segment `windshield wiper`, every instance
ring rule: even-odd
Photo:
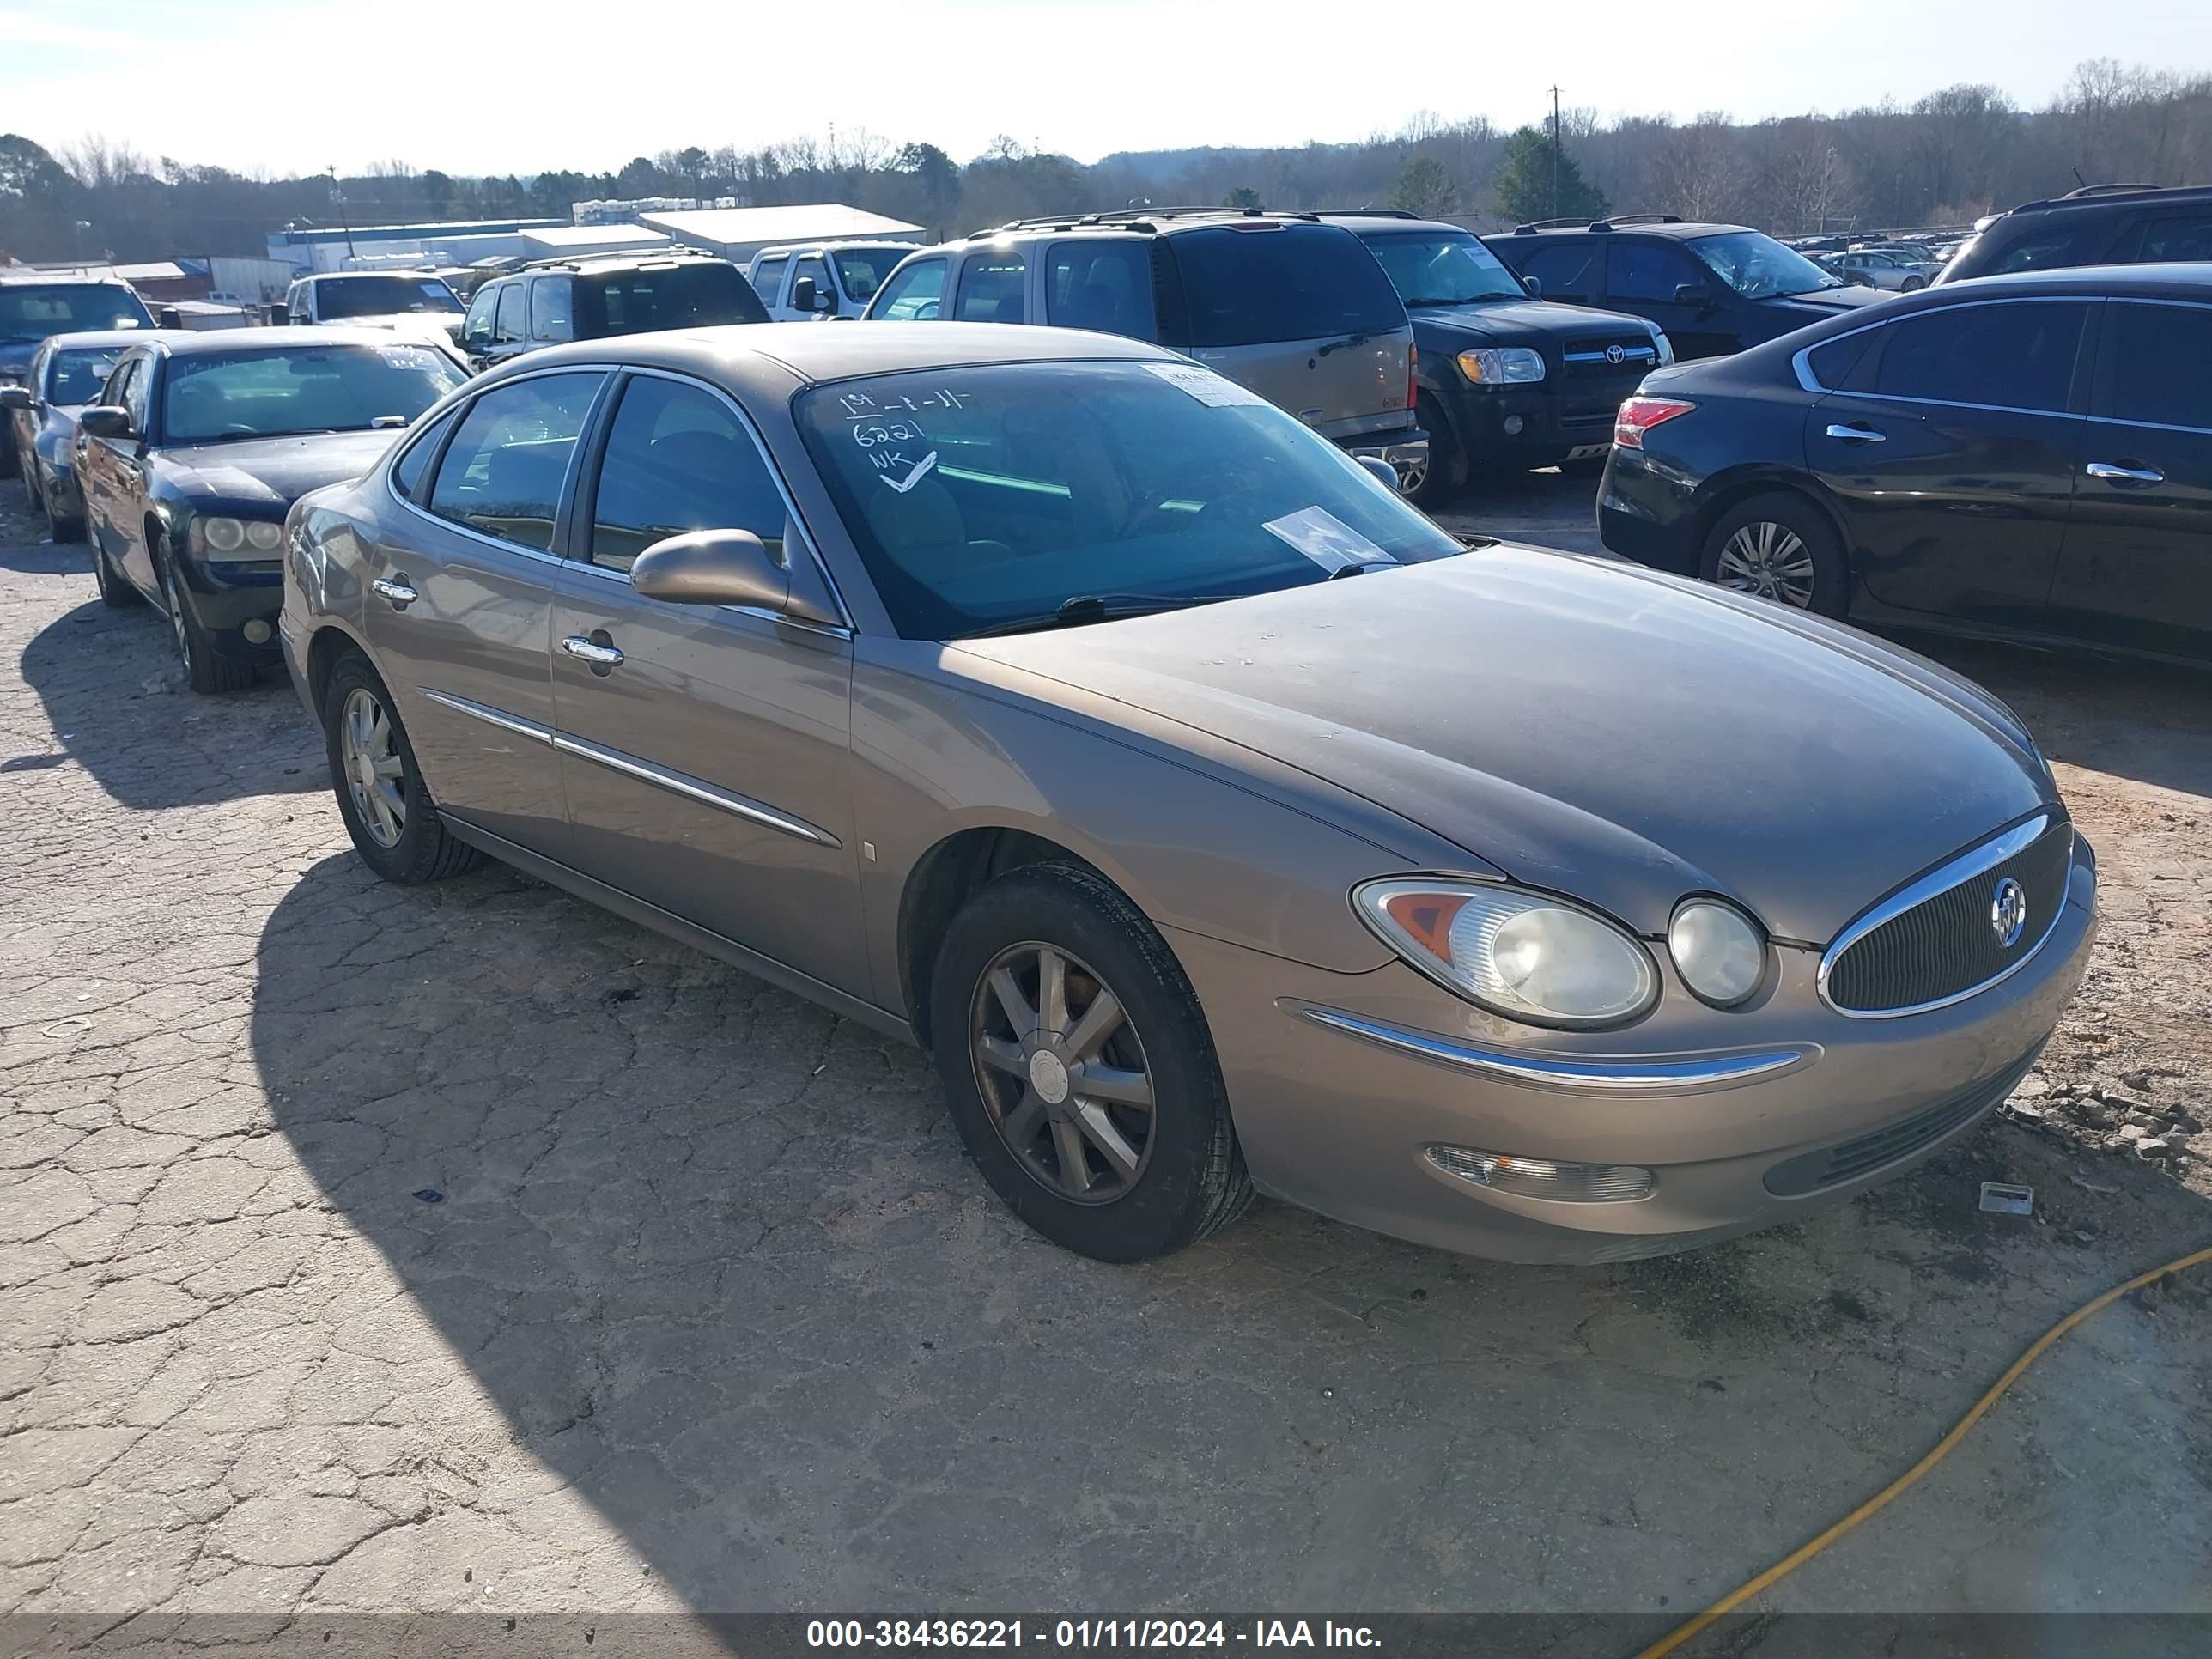
[[[1237,596],[1211,594],[1179,596],[1136,593],[1079,594],[1064,600],[1053,611],[1015,618],[970,631],[962,637],[980,638],[1085,624],[1220,602]]]

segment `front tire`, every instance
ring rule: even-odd
[[[185,601],[183,586],[165,544],[157,540],[152,549],[173,643],[191,689],[201,695],[222,695],[246,690],[257,678],[252,665],[221,653]]]
[[[449,834],[421,778],[410,744],[388,691],[364,657],[349,651],[334,667],[323,695],[322,713],[329,766],[340,812],[358,854],[380,878],[401,886],[418,884],[464,873],[481,862],[481,854]]]
[[[1838,620],[1846,616],[1850,596],[1850,573],[1840,538],[1821,511],[1801,496],[1784,491],[1751,496],[1723,514],[1708,534],[1702,554],[1701,574],[1706,581]]]
[[[1465,459],[1460,445],[1436,400],[1424,393],[1417,400],[1417,417],[1429,435],[1428,469],[1419,483],[1407,497],[1422,510],[1432,513],[1448,508],[1465,486]]]
[[[91,550],[97,594],[103,605],[112,610],[128,607],[138,599],[137,592],[116,572],[104,549],[94,539]]]
[[[1217,1058],[1195,994],[1161,936],[1121,893],[1093,871],[1067,862],[1017,868],[983,886],[951,920],[940,949],[930,994],[935,1057],[951,1116],[977,1165],[1006,1205],[1036,1231],[1064,1248],[1101,1261],[1131,1263],[1177,1251],[1237,1218],[1252,1196]]]

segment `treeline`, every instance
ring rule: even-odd
[[[2212,76],[2085,62],[2046,107],[2026,109],[1991,86],[1960,85],[1905,103],[1741,124],[1720,112],[1599,118],[1590,111],[1567,111],[1555,143],[1548,124],[1508,131],[1480,117],[1450,121],[1426,112],[1364,143],[1115,154],[1090,167],[1003,138],[963,164],[932,143],[896,144],[866,135],[795,139],[752,150],[694,147],[635,158],[612,173],[467,177],[388,161],[355,177],[270,178],[147,156],[98,137],[52,153],[22,137],[0,136],[0,250],[27,260],[259,252],[270,229],[464,218],[567,217],[572,202],[597,198],[733,196],[757,205],[838,200],[955,234],[1029,214],[1200,203],[1303,209],[1375,204],[1511,221],[1559,214],[1640,210],[1749,223],[1782,234],[1954,222],[2090,181],[2212,182]]]

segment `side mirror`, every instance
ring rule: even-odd
[[[1543,287],[1540,279],[1531,276],[1521,277],[1522,283],[1528,292],[1532,297],[1541,298],[1543,295]]]
[[[1357,463],[1360,466],[1395,497],[1400,492],[1400,481],[1395,469],[1387,461],[1376,456],[1367,455],[1354,458]]]
[[[1680,284],[1676,287],[1674,296],[1674,303],[1710,310],[1712,303],[1710,291],[1704,284],[1692,283]]]
[[[86,409],[79,415],[77,423],[80,431],[91,438],[123,439],[131,435],[131,418],[127,410],[120,406],[100,405]]]
[[[30,392],[27,387],[18,385],[9,385],[0,388],[0,410],[13,411],[28,411],[33,406]]]
[[[821,302],[823,297],[819,294],[814,279],[811,276],[799,276],[793,282],[789,302],[792,308],[804,312],[813,312],[828,308]]]
[[[274,301],[266,306],[266,325],[272,326],[286,325],[289,322],[289,311],[287,304],[283,301]]]
[[[834,623],[803,594],[793,594],[790,569],[773,558],[758,536],[740,529],[726,528],[693,532],[659,540],[635,557],[629,574],[632,586],[645,596],[678,604],[749,605],[808,622]]]
[[[173,306],[162,306],[155,312],[157,327],[167,330],[179,329],[185,326],[183,316],[180,311]]]

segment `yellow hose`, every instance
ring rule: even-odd
[[[2120,1297],[2162,1278],[2212,1261],[2212,1247],[2193,1252],[2111,1288],[2064,1317],[2033,1342],[1930,1450],[1897,1480],[1794,1552],[1717,1601],[1637,1656],[1637,1659],[1664,1659],[1716,1621],[1796,1570],[1897,1498],[1948,1456],[1978,1420],[2040,1355],[2077,1325]]]

